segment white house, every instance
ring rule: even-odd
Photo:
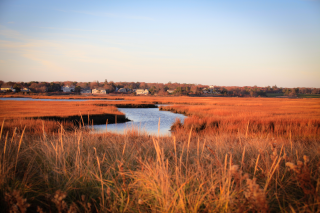
[[[94,88],[96,89],[92,89],[92,94],[106,94],[106,90],[103,88]]]
[[[148,95],[149,93],[148,89],[143,90],[145,89],[138,89],[135,91],[137,95]]]
[[[76,87],[72,86],[66,85],[68,86],[63,86],[62,90],[64,91],[62,92],[74,92],[75,88]]]
[[[170,94],[174,93],[175,90],[168,90],[166,91]]]
[[[13,91],[14,93],[15,91],[16,90],[12,88],[14,87],[7,85],[2,85],[1,87],[1,91],[4,92],[8,91],[9,90]]]

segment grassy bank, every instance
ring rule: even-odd
[[[195,131],[200,132],[220,134],[236,134],[240,133],[245,134],[262,134],[271,137],[286,137],[292,139],[305,141],[307,140],[320,139],[320,102],[316,99],[288,99],[244,98],[240,99],[234,98],[221,98],[199,105],[180,105],[162,106],[159,110],[165,110],[177,113],[181,113],[190,116],[185,119],[183,124],[176,122],[176,126],[184,129],[188,131],[192,126]]]
[[[18,208],[21,213],[25,209],[32,213],[38,210],[57,212],[133,212],[267,212],[318,212],[320,207],[319,180],[320,150],[319,141],[315,140],[308,143],[290,141],[284,138],[273,139],[262,135],[231,135],[227,134],[213,135],[207,134],[202,136],[195,134],[155,138],[137,132],[133,129],[122,135],[108,133],[95,135],[79,131],[68,133],[62,129],[57,135],[47,135],[44,131],[42,136],[16,134],[7,136],[5,132],[0,133],[0,189],[1,205],[7,211]]]

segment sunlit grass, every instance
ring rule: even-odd
[[[7,212],[17,207],[22,213],[24,208],[65,212],[71,209],[77,212],[188,212],[250,212],[287,211],[316,212],[320,206],[319,184],[320,144],[315,140],[308,143],[298,142],[293,143],[284,138],[275,140],[261,135],[257,137],[248,137],[244,134],[234,135],[227,134],[199,136],[192,134],[168,137],[151,137],[146,134],[140,134],[134,129],[122,135],[108,133],[95,135],[80,131],[69,133],[62,130],[58,135],[48,135],[34,136],[18,134],[12,135],[1,134],[0,157],[0,186],[1,206],[5,206]]]
[[[60,117],[77,115],[81,114],[84,115],[107,114],[111,114],[124,115],[114,106],[99,106],[96,101],[78,101],[80,102],[72,101],[73,102],[64,101],[58,102],[60,101],[0,101],[0,109],[1,107],[0,115],[0,119],[7,118],[29,118],[47,116],[60,116]]]
[[[285,137],[299,140],[308,140],[311,138],[315,138],[319,139],[320,135],[320,102],[316,99],[287,99],[245,98],[218,98],[201,105],[178,105],[164,106],[159,109],[188,115],[189,117],[184,120],[183,128],[189,130],[192,126],[197,132],[202,131],[207,134],[212,133],[224,133],[235,134],[239,133],[252,134],[263,134],[270,137]]]

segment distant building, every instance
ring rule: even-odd
[[[4,92],[8,92],[6,91],[10,90],[14,92],[15,92],[15,89],[13,89],[12,85],[5,84],[1,86],[1,91]]]
[[[63,86],[62,90],[64,91],[62,92],[74,92],[75,88],[76,87],[72,86],[66,85],[68,86]]]
[[[103,88],[94,88],[96,89],[92,89],[92,94],[106,94],[106,90]]]
[[[148,89],[137,89],[136,92],[137,95],[148,95],[149,93]]]
[[[92,92],[93,91],[89,88],[84,88],[80,90],[80,93],[83,94],[91,94]]]
[[[166,91],[170,94],[174,93],[175,90],[168,90]]]

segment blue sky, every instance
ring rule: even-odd
[[[66,0],[62,1],[2,0],[0,4],[0,80],[9,81],[86,81],[102,81],[106,79],[116,81],[168,82],[191,83],[226,86],[251,86],[306,87],[320,87],[320,1],[310,0],[226,1],[94,1]]]

